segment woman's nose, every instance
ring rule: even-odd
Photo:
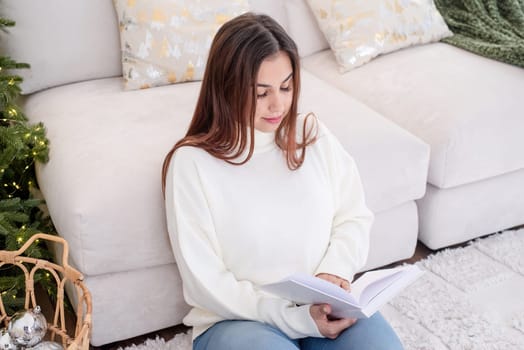
[[[283,100],[283,96],[280,95],[282,94],[277,93],[276,94],[272,94],[270,102],[270,111],[273,112],[279,112],[283,110],[284,101]]]

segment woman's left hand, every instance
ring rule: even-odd
[[[315,276],[317,277],[323,279],[332,283],[340,287],[349,292],[351,289],[350,282],[347,280],[332,274],[324,273],[320,273]]]

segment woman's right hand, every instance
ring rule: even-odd
[[[320,333],[327,338],[332,339],[337,338],[340,333],[351,326],[356,323],[356,319],[349,318],[335,319],[330,319],[329,314],[331,313],[331,309],[330,305],[326,304],[315,304],[310,306],[310,313],[312,317],[315,322]]]

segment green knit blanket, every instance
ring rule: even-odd
[[[477,54],[524,68],[524,0],[435,0],[435,4],[454,35],[444,39],[442,41]]]

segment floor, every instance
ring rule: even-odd
[[[185,332],[188,328],[182,325],[172,327],[168,328],[133,338],[123,341],[113,343],[100,347],[95,347],[91,346],[90,350],[115,350],[120,347],[124,348],[133,344],[138,344],[143,342],[149,338],[155,338],[158,336],[167,340],[172,339],[177,333]],[[420,260],[425,258],[429,255],[435,252],[419,242],[417,245],[414,255],[410,258],[390,265],[392,266],[404,263],[413,263]]]

